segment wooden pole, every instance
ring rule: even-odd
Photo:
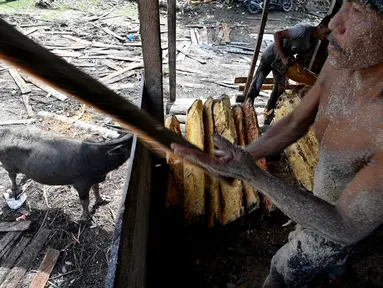
[[[268,11],[270,0],[265,0],[264,5],[261,21],[261,24],[259,30],[257,41],[252,60],[249,73],[247,79],[244,92],[243,97],[239,97],[237,98],[237,102],[243,102],[247,94],[250,87],[252,81],[255,68],[259,54],[263,38],[263,36],[267,20]]]
[[[176,101],[176,0],[168,0],[168,48],[169,70],[169,93],[170,101]]]
[[[162,67],[162,54],[160,34],[159,9],[159,4],[158,0],[139,0],[138,5],[142,48],[145,76],[145,88],[147,92],[148,102],[148,111],[155,119],[161,123],[164,123],[163,98]]]

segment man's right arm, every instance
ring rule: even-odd
[[[320,96],[325,80],[329,67],[326,62],[319,76],[314,85],[303,98],[298,106],[288,115],[284,117],[273,125],[269,130],[256,141],[248,145],[245,149],[253,156],[254,160],[278,153],[301,138],[301,137],[307,133],[309,128],[314,122],[318,109]]]
[[[281,59],[283,64],[286,65],[288,64],[288,59],[284,53],[283,48],[283,39],[290,39],[290,34],[288,30],[286,29],[284,30],[278,31],[274,33],[274,41],[276,50],[278,54]]]

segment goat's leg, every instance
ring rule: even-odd
[[[17,174],[16,172],[9,172],[8,170],[8,174],[12,184],[11,189],[12,193],[11,194],[11,198],[13,198],[17,199],[17,198],[19,195],[19,191],[16,180]]]
[[[104,205],[110,202],[111,201],[110,197],[106,196],[102,197],[99,190],[99,184],[97,183],[92,186],[92,188],[94,192],[96,200],[96,204],[99,205]]]
[[[85,221],[91,220],[92,219],[91,215],[89,211],[89,194],[91,186],[87,184],[81,183],[77,183],[72,186],[77,190],[77,191],[79,195],[81,206],[82,204],[82,215],[80,219],[80,220]]]

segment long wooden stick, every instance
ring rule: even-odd
[[[270,0],[265,0],[264,5],[262,16],[261,23],[259,30],[257,41],[252,60],[249,73],[247,79],[244,92],[244,97],[246,97],[252,81],[255,68],[256,64],[259,54],[262,42],[264,32],[267,20],[268,11],[269,5]]]
[[[168,0],[168,48],[169,54],[168,52],[169,64],[169,95],[170,101],[176,101],[176,0]]]
[[[84,103],[114,118],[134,134],[147,146],[162,157],[165,157],[166,151],[171,156],[176,157],[170,147],[171,143],[176,143],[198,149],[198,148],[188,142],[181,136],[165,128],[163,122],[157,120],[148,113],[142,110],[98,81],[79,69],[22,34],[17,30],[0,18],[0,59],[1,59],[35,77],[60,90],[64,93],[75,97]],[[151,87],[145,87],[145,89],[151,89]]]

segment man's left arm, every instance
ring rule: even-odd
[[[348,245],[353,244],[366,237],[383,222],[383,152],[379,152],[372,157],[368,162],[356,175],[342,193],[338,201],[333,205],[321,199],[310,193],[289,187],[279,179],[265,172],[257,166],[253,174],[246,179],[253,187],[267,195],[279,209],[293,220],[303,226],[311,229],[326,238],[339,243]]]
[[[281,180],[264,171],[254,163],[250,155],[243,147],[235,146],[221,136],[213,135],[214,143],[220,152],[219,155],[214,156],[175,144],[172,147],[176,155],[205,169],[212,174],[222,177],[235,178],[246,181],[259,191],[265,195],[285,214],[297,223],[310,229],[328,239],[341,244],[350,245],[355,243],[367,236],[383,222],[383,151],[377,153],[367,161],[366,165],[358,171],[352,181],[348,184],[335,205],[329,203],[311,193],[297,189],[287,185]],[[230,162],[225,158],[231,158]],[[327,193],[332,191],[323,191]]]

